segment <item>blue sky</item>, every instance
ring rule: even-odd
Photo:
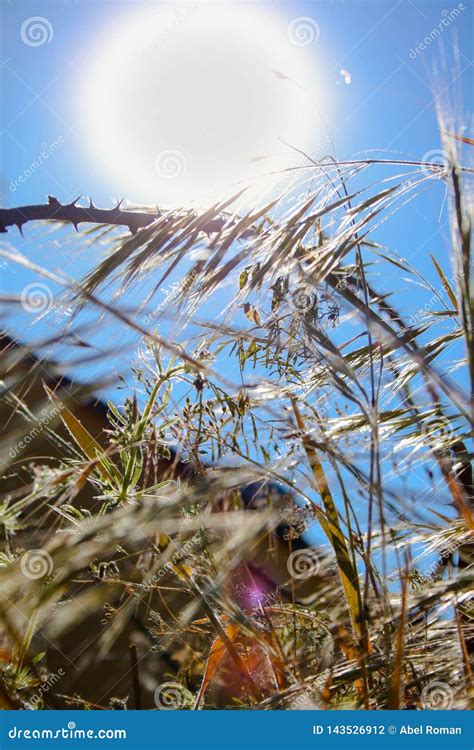
[[[248,5],[257,6],[280,27],[283,37],[294,18],[306,18],[317,24],[317,39],[303,50],[324,90],[324,115],[339,159],[355,158],[368,150],[386,158],[423,160],[426,155],[440,148],[435,109],[435,91],[469,110],[472,100],[472,3],[405,1],[396,2],[331,2],[241,3],[239,7],[244,14]],[[140,185],[115,179],[101,164],[84,134],[84,122],[93,120],[94,112],[84,112],[91,104],[85,96],[100,44],[116,25],[136,16],[153,3],[97,2],[70,0],[24,2],[20,0],[3,0],[1,50],[1,153],[0,190],[2,207],[44,202],[48,194],[66,203],[79,195],[92,196],[96,205],[110,208],[114,199],[123,198],[135,204],[142,200]],[[433,182],[433,186],[379,229],[375,238],[398,251],[438,288],[440,283],[429,257],[433,252],[449,277],[449,234],[442,184]],[[24,227],[24,239],[14,227],[0,239],[51,271],[59,270],[78,278],[98,261],[100,248],[84,245],[71,229],[52,233],[32,224]],[[7,316],[15,337],[28,342],[61,329],[66,317],[61,311],[36,320],[18,308]],[[36,276],[12,263],[0,261],[1,293],[18,295]],[[43,44],[27,44],[21,36],[25,22],[39,16],[46,38]],[[396,290],[401,308],[424,303],[405,288]],[[102,335],[104,344],[113,345],[118,331],[112,327]],[[450,63],[439,76],[433,72],[440,64],[442,48]],[[161,185],[155,203],[168,202],[166,191]],[[48,154],[39,169],[30,170],[45,149]],[[318,159],[321,136],[319,130],[313,144]],[[379,279],[386,291],[391,290],[391,279]],[[107,364],[107,368],[123,366],[120,358]],[[444,26],[443,21],[457,8],[459,12]],[[82,377],[92,377],[93,368],[85,368]],[[433,41],[433,30],[443,28]],[[452,64],[458,49],[458,64]],[[467,128],[461,134],[473,137]]]
[[[118,184],[100,168],[93,152],[85,142],[78,98],[82,97],[98,42],[121,16],[133,16],[152,3],[86,2],[79,0],[37,1],[7,0],[2,4],[2,87],[0,192],[4,206],[43,201],[48,193],[65,201],[83,194],[92,195],[97,205],[109,206],[113,197],[124,197],[136,203],[140,198],[138,187],[130,183],[127,195],[123,195],[124,185]],[[428,151],[439,148],[433,89],[433,68],[439,60],[440,48],[439,40],[432,43],[413,58],[413,51],[441,22],[445,13],[458,6],[437,2],[331,2],[293,3],[256,3],[285,29],[293,17],[306,16],[316,19],[319,29],[319,39],[304,51],[311,54],[315,72],[323,80],[328,110],[324,112],[339,158],[348,158],[367,149],[393,151],[393,156],[421,158]],[[472,6],[466,1],[463,11],[443,31],[441,39],[448,57],[453,55],[453,44],[459,45],[461,70],[451,67],[438,82],[440,88],[452,93],[454,79],[464,87],[465,107],[469,105],[469,68],[472,57]],[[435,188],[412,211],[406,220],[412,222],[407,255],[415,254],[432,233],[433,215],[440,207],[440,191]],[[35,16],[45,17],[51,27],[51,38],[40,46],[29,46],[22,41],[21,28],[25,20]],[[44,146],[56,142],[60,144],[37,171],[20,185],[17,180],[39,156]],[[25,245],[13,229],[5,239],[26,251],[33,229],[27,228]],[[431,250],[445,251],[441,235],[432,241]],[[398,238],[393,225],[383,239],[389,242]],[[349,86],[343,82],[340,70],[348,70],[352,79]],[[85,257],[78,267],[89,265]],[[245,2],[239,5],[245,13]]]
[[[412,2],[328,1],[303,3],[245,2],[236,5],[244,14],[251,5],[279,26],[283,36],[295,18],[308,18],[318,26],[317,38],[302,49],[324,92],[321,107],[339,159],[353,158],[372,149],[376,157],[421,159],[440,147],[435,109],[435,92],[469,111],[472,97],[472,3]],[[141,198],[140,186],[131,179],[126,186],[103,168],[84,133],[85,111],[90,105],[86,95],[94,75],[94,62],[101,44],[119,23],[127,22],[157,3],[89,2],[82,0],[35,1],[7,0],[2,4],[1,70],[1,156],[0,189],[2,207],[43,202],[51,193],[64,203],[80,195],[92,196],[96,205],[107,208],[119,197],[136,204]],[[449,276],[449,236],[442,184],[433,182],[433,186],[379,229],[375,239],[395,248],[438,287],[439,282],[429,256],[433,252]],[[83,246],[68,230],[66,243],[61,232],[46,234],[43,227],[26,225],[23,239],[14,227],[0,239],[50,270],[61,269],[77,279],[97,262],[98,252]],[[53,324],[53,316],[33,323],[31,316],[18,313],[14,320],[15,334],[26,341],[61,323],[61,315]],[[2,292],[17,295],[34,276],[16,265],[3,262]],[[24,42],[25,24],[39,16],[45,36],[40,44]],[[441,51],[450,62],[440,75],[433,72],[440,65]],[[312,153],[321,157],[321,132],[319,128]],[[37,170],[30,167],[46,148],[47,156]],[[168,200],[162,185],[156,196],[157,205]],[[182,3],[167,3],[170,10],[188,7]],[[454,65],[455,47],[458,51],[458,63]],[[350,85],[343,79],[349,73]]]
[[[151,3],[87,2],[80,0],[36,1],[6,0],[2,5],[2,168],[0,189],[9,202],[36,200],[47,192],[56,191],[65,198],[75,196],[79,192],[94,193],[98,201],[106,201],[117,194],[117,186],[101,174],[83,141],[77,97],[81,94],[98,41],[124,16],[132,17]],[[412,59],[409,54],[442,22],[444,12],[458,6],[443,2],[343,2],[334,0],[327,2],[297,3],[248,3],[260,7],[285,29],[293,17],[306,16],[317,20],[320,38],[307,50],[313,58],[315,72],[322,77],[330,109],[328,120],[340,159],[366,149],[394,149],[420,157],[429,149],[439,147],[434,106],[432,70],[439,58],[440,46],[436,40]],[[439,36],[449,54],[454,43],[458,42],[462,69],[468,68],[472,55],[472,4],[459,4],[466,8]],[[61,137],[63,141],[61,148],[40,171],[12,194],[8,187],[38,155],[43,145]],[[21,27],[25,19],[40,15],[50,22],[52,38],[39,46],[29,46],[21,40]],[[440,87],[449,89],[461,71],[452,69],[440,83]],[[353,78],[349,86],[342,82],[340,69],[348,70]],[[466,95],[469,90],[469,79],[465,72],[463,78]],[[134,188],[130,186],[130,200],[134,199]],[[239,5],[245,13],[245,2]]]
[[[465,110],[469,109],[472,86],[472,5],[414,1],[382,2],[331,0],[311,3],[243,2],[236,6],[245,14],[249,6],[257,7],[278,25],[283,36],[294,18],[308,18],[318,25],[317,39],[302,49],[324,92],[321,107],[339,159],[353,158],[369,149],[378,157],[420,159],[440,147],[435,110],[435,91],[455,100],[461,90]],[[7,0],[2,4],[1,73],[2,82],[0,195],[2,207],[43,202],[50,193],[65,202],[82,194],[93,197],[95,204],[107,208],[119,197],[136,204],[141,200],[140,186],[131,179],[125,184],[103,169],[85,134],[85,110],[91,105],[86,96],[94,76],[94,62],[101,44],[118,24],[133,18],[155,3],[89,2],[82,0],[35,1]],[[434,253],[448,274],[449,238],[441,184],[434,185],[378,231],[376,237],[413,262],[435,285],[440,285],[428,254]],[[97,252],[86,249],[68,232],[65,244],[59,231],[52,237],[37,225],[28,225],[23,239],[15,228],[0,238],[50,270],[58,268],[78,278],[97,261]],[[33,276],[11,263],[3,264],[3,292],[17,295]],[[31,316],[18,314],[14,322],[17,336],[28,340],[52,325],[52,317],[32,323]],[[34,17],[42,18],[43,44],[27,44],[22,38],[22,29]],[[442,48],[451,64],[438,76],[434,75]],[[313,155],[321,156],[321,128],[315,138]],[[46,148],[47,155],[38,170],[29,169]],[[166,186],[156,194],[156,203],[167,202]],[[168,3],[169,9],[188,7],[182,3]],[[455,47],[459,50],[459,64],[453,65]],[[350,85],[345,82],[341,70],[351,75]],[[421,49],[419,45],[431,35],[433,39]]]

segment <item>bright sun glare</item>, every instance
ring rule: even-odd
[[[135,200],[173,204],[204,201],[208,196],[239,188],[242,182],[295,163],[294,153],[282,141],[304,150],[309,148],[320,125],[314,106],[315,72],[309,47],[295,44],[288,32],[287,23],[279,22],[265,8],[198,3],[188,5],[176,3],[157,10],[137,8],[124,16],[98,40],[86,84],[87,96],[85,131],[90,145],[90,134],[94,133],[93,158],[112,180],[117,193],[121,192]]]

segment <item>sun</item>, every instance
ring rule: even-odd
[[[115,192],[149,203],[183,204],[200,203],[238,188],[260,175],[282,170],[294,162],[293,146],[302,150],[310,149],[320,127],[313,99],[317,85],[311,46],[297,43],[290,33],[291,27],[262,6],[242,3],[234,5],[199,2],[129,9],[95,41],[81,105],[83,127],[90,157],[105,173]]]

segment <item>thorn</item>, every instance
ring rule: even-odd
[[[128,226],[129,230],[133,236],[134,235],[137,234],[137,228],[135,226],[129,225]]]
[[[75,206],[75,205],[82,197],[82,195],[79,195],[76,199],[69,204],[69,206]]]
[[[93,203],[92,198],[89,198],[89,209],[94,209],[95,207]]]
[[[24,222],[23,223],[19,222],[16,225],[22,237],[24,237],[23,233],[22,226]]]
[[[120,202],[119,200],[117,204],[116,210],[119,210],[124,200],[123,198],[121,200],[120,198]]]
[[[57,198],[56,198],[52,196],[48,196],[48,205],[51,206],[55,206],[57,207],[61,205]]]
[[[73,225],[76,231],[77,233],[78,231],[78,224],[76,222],[72,221],[71,222]]]

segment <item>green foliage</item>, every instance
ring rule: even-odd
[[[32,460],[29,470],[43,478],[7,491],[0,509],[4,543],[0,565],[0,610],[5,636],[2,700],[6,705],[25,706],[35,685],[35,661],[42,637],[59,644],[93,611],[104,627],[92,634],[95,667],[111,659],[117,672],[128,673],[127,641],[138,621],[146,644],[138,669],[142,685],[171,683],[186,693],[180,708],[196,705],[293,709],[307,707],[430,708],[430,686],[442,682],[447,702],[458,709],[469,706],[474,639],[472,613],[472,497],[470,404],[457,381],[460,370],[472,379],[469,363],[474,359],[470,289],[470,209],[467,198],[470,172],[456,162],[457,142],[448,174],[411,164],[410,174],[390,176],[371,189],[350,188],[374,165],[370,162],[312,165],[262,209],[243,209],[241,194],[201,213],[169,211],[131,237],[110,236],[110,253],[72,292],[79,313],[87,305],[141,339],[132,367],[135,383],[122,405],[109,401],[107,441],[99,441],[68,407],[60,410],[67,437],[56,435],[65,448],[54,470]],[[433,289],[404,258],[370,238],[384,217],[440,179],[451,193],[452,265],[432,258],[441,285]],[[395,274],[394,290],[409,282],[421,286],[430,301],[419,310],[399,311],[386,291],[377,291],[378,274]],[[278,586],[245,606],[253,584],[234,577],[253,558],[269,564]],[[172,287],[144,325],[144,305],[131,312],[120,305],[125,296],[152,278],[154,296],[167,280]],[[296,543],[311,526],[320,543],[306,575],[290,571]],[[86,686],[85,693],[54,691],[54,706],[95,707]],[[25,556],[40,549],[47,563],[47,576],[25,576]],[[259,508],[245,511],[240,490],[254,481],[262,485]],[[245,675],[247,689],[223,690],[217,675],[224,670]],[[126,704],[123,686],[104,701]],[[177,461],[180,469],[164,476],[163,467]],[[290,494],[275,493],[270,482],[278,481]],[[273,533],[277,525],[286,527],[283,540]],[[52,706],[50,692],[39,705]],[[212,221],[217,231],[204,232]],[[418,496],[434,500],[425,506]]]

